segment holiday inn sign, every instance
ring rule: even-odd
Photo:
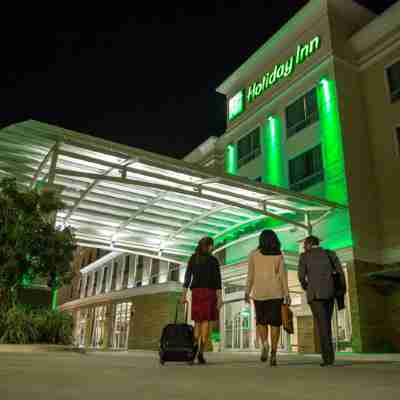
[[[241,114],[245,109],[245,103],[249,104],[264,93],[268,89],[278,82],[283,80],[291,75],[295,69],[296,65],[302,64],[305,60],[315,53],[319,49],[322,41],[318,35],[308,43],[297,46],[296,53],[283,63],[275,65],[273,69],[263,75],[256,81],[250,84],[245,90],[241,90],[228,100],[228,119],[231,120]]]

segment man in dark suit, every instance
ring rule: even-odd
[[[335,292],[333,276],[334,269],[341,275],[342,284],[345,288],[345,282],[344,273],[340,261],[334,252],[326,250],[320,247],[320,242],[318,238],[314,236],[310,236],[305,239],[304,246],[305,251],[300,255],[298,270],[298,277],[302,287],[307,292],[307,300],[311,308],[317,327],[319,335],[321,352],[323,361],[321,366],[328,366],[334,363],[335,357],[332,340],[332,334],[331,321],[334,308]]]

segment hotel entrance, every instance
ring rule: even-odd
[[[256,328],[255,317],[255,312],[253,304],[248,304],[243,300],[244,292],[241,300],[234,300],[230,302],[225,302],[222,312],[223,316],[223,350],[240,351],[253,351],[260,348],[260,344]],[[290,336],[282,329],[278,350],[281,352],[286,352],[290,351]]]
[[[225,351],[257,351],[260,347],[260,342],[257,334],[254,303],[248,304],[244,301],[247,265],[241,264],[234,267],[229,265],[228,269],[235,271],[234,275],[227,272],[225,267],[223,282],[224,290],[224,304],[221,310],[220,323],[221,340],[221,349]],[[304,292],[300,286],[297,276],[297,270],[292,266],[288,264],[288,277],[291,302],[291,309],[293,313],[294,335],[289,335],[282,328],[278,348],[278,352],[292,352],[311,353],[315,351],[313,328],[313,318]],[[336,351],[351,351],[351,333],[350,302],[348,293],[345,300],[347,307],[339,312],[335,306],[332,322],[333,339]],[[347,280],[347,271],[346,264],[343,264],[345,275]]]
[[[131,302],[125,302],[113,305],[113,329],[112,344],[112,348],[121,350],[128,349],[128,345],[129,331],[131,316],[132,304]]]

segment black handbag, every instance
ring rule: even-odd
[[[338,271],[334,262],[329,252],[330,251],[326,251],[327,256],[329,260],[332,270],[332,275],[334,287],[334,296],[336,300],[339,311],[345,308],[345,302],[346,286],[345,279],[343,275],[340,271]]]

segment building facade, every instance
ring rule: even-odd
[[[207,153],[199,147],[185,159],[220,171],[249,178],[256,181],[322,197],[349,206],[349,219],[332,218],[328,229],[313,231],[323,239],[323,246],[337,251],[346,267],[349,283],[349,313],[336,330],[337,340],[351,343],[353,350],[366,352],[400,349],[400,330],[399,317],[400,297],[396,282],[399,278],[400,246],[400,213],[398,205],[399,190],[393,181],[400,171],[399,145],[400,103],[400,2],[394,5],[381,15],[375,15],[353,1],[331,0],[311,1],[302,9],[219,87],[218,91],[227,96],[227,130]],[[240,264],[256,242],[254,238],[225,249],[227,265],[241,269],[245,275],[246,263]],[[244,306],[242,302],[234,313],[229,310],[226,325],[229,347],[236,333],[237,318]],[[280,234],[286,252],[297,253],[296,240]],[[297,261],[295,255],[288,260],[288,269],[295,270]],[[297,319],[304,329],[311,331],[305,320]],[[226,267],[226,282],[231,281],[232,272]],[[299,289],[293,276],[294,291]],[[236,289],[243,290],[243,279]],[[302,313],[309,317],[305,308]]]
[[[220,137],[212,137],[187,156],[184,161],[204,167],[218,174],[229,174],[246,178],[263,188],[276,187],[321,198],[348,207],[346,212],[329,212],[313,223],[312,232],[321,238],[323,246],[337,252],[345,268],[349,289],[346,309],[334,314],[333,329],[338,349],[365,352],[400,351],[400,292],[398,288],[400,260],[400,213],[398,205],[399,189],[394,183],[400,171],[400,1],[378,17],[351,0],[311,0],[216,90],[227,96],[227,131]],[[87,265],[77,258],[77,277],[73,289],[67,288],[61,301],[63,309],[74,312],[77,344],[91,347],[157,349],[162,326],[174,319],[175,306],[181,291],[185,264],[160,257],[110,251],[99,255]],[[253,308],[243,302],[249,252],[257,246],[257,237],[263,228],[275,229],[283,243],[295,318],[295,335],[282,335],[280,350],[309,352],[318,351],[312,316],[297,279],[297,266],[304,230],[264,217],[246,225],[234,226],[215,235],[216,253],[221,262],[224,286],[224,304],[219,323],[222,350],[252,350],[258,347]]]
[[[75,276],[71,285],[60,289],[59,296],[59,302],[61,309],[73,313],[75,329],[74,333],[75,345],[88,348],[125,350],[129,348],[138,349],[157,349],[162,328],[165,324],[174,320],[177,303],[180,297],[185,268],[176,263],[165,260],[134,254],[124,254],[97,249],[87,248],[79,248],[73,265]],[[178,318],[183,319],[182,309],[178,308]]]

